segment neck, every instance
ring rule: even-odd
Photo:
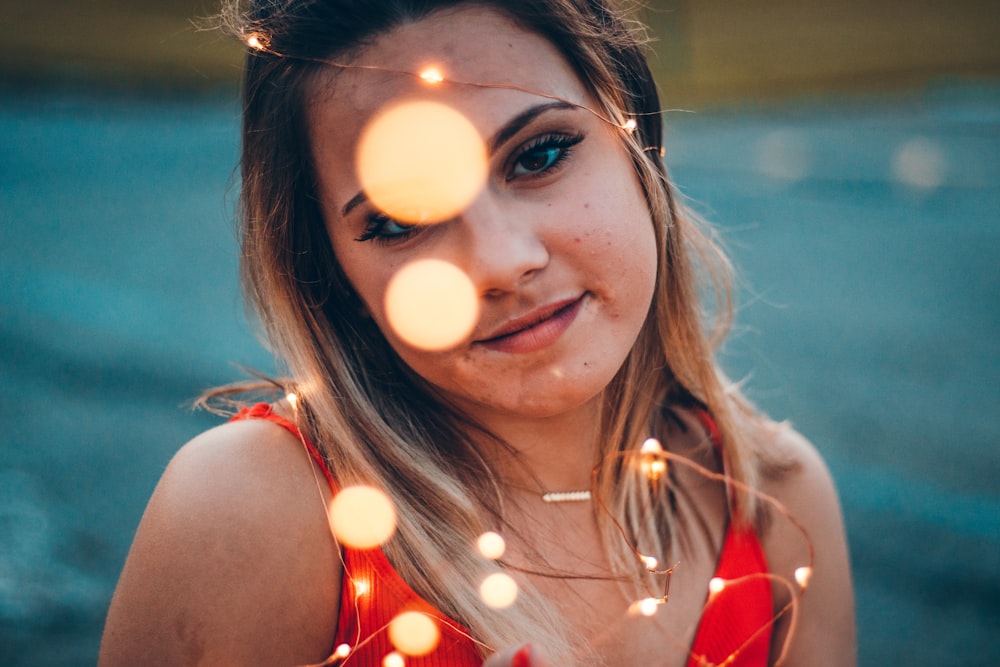
[[[597,435],[600,424],[599,399],[594,399],[568,412],[546,417],[530,417],[503,415],[481,420],[483,424],[503,441],[507,447],[491,444],[484,447],[484,453],[508,485],[541,493],[551,491],[576,491],[590,488],[591,474],[598,457]]]

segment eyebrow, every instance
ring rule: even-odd
[[[495,132],[486,144],[490,155],[495,153],[508,141],[515,136],[525,127],[542,114],[555,110],[572,110],[580,107],[575,104],[564,101],[553,101],[529,107],[511,119]],[[346,217],[354,208],[367,201],[367,196],[362,190],[352,197],[343,207],[341,211],[341,217]]]

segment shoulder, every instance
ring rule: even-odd
[[[762,540],[771,572],[787,580],[797,588],[795,571],[813,561],[806,589],[794,615],[786,615],[776,627],[779,644],[787,634],[788,664],[831,665],[855,665],[854,600],[846,538],[840,504],[833,480],[825,463],[813,444],[789,426],[776,428],[769,444],[770,453],[782,463],[781,470],[766,475],[761,489],[780,503],[781,511],[772,511]],[[790,598],[786,590],[778,588],[776,599],[785,603]]]
[[[331,491],[298,438],[273,423],[261,420],[231,422],[197,436],[176,454],[159,482],[138,529],[109,612],[101,654],[103,665],[134,664],[154,651],[167,664],[265,664],[318,662],[327,656],[335,632],[340,570],[336,547],[329,532],[325,509]]]

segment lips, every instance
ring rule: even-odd
[[[516,318],[504,324],[489,337],[475,341],[479,345],[492,350],[511,353],[524,353],[544,348],[556,341],[575,320],[582,307],[586,294],[577,298],[560,301],[540,308],[522,317]]]

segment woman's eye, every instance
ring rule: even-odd
[[[540,175],[553,170],[569,157],[572,148],[583,140],[583,134],[579,135],[547,135],[534,140],[524,148],[514,161],[508,181],[517,177]]]
[[[416,231],[416,225],[410,225],[402,223],[380,213],[373,213],[367,218],[365,231],[355,240],[361,242],[372,241],[384,243],[403,240]]]

